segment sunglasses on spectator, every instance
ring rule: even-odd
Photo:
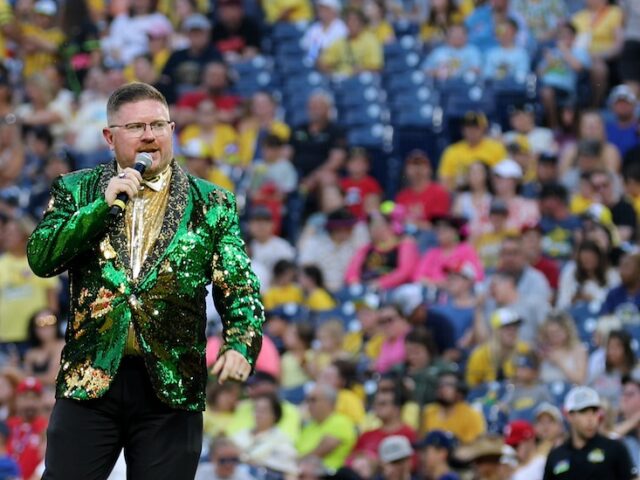
[[[216,460],[220,464],[236,464],[240,462],[240,461],[239,457],[221,457]]]
[[[41,327],[52,326],[56,325],[57,321],[56,317],[53,315],[44,315],[46,316],[39,317],[35,319],[35,324],[37,327]]]

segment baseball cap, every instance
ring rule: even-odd
[[[611,103],[621,100],[623,100],[633,104],[635,104],[637,100],[636,95],[630,87],[626,85],[618,85],[612,90],[609,98]]]
[[[533,351],[528,353],[518,355],[515,359],[515,366],[522,368],[539,369],[539,359]]]
[[[521,442],[535,438],[535,433],[533,425],[524,420],[514,420],[507,425],[504,430],[505,442],[508,445],[514,447],[518,446]]]
[[[424,296],[422,287],[417,284],[407,284],[401,286],[394,291],[392,295],[392,303],[400,308],[403,315],[406,317],[410,316],[418,307],[424,303]]]
[[[558,156],[555,154],[551,152],[544,152],[539,155],[538,159],[538,163],[542,163],[552,165],[557,165],[558,163]]]
[[[34,4],[33,11],[38,14],[49,16],[55,16],[57,12],[57,8],[56,3],[52,0],[39,0]]]
[[[600,224],[608,226],[613,226],[613,221],[612,214],[610,209],[604,205],[599,203],[595,203],[590,205],[587,209],[581,216],[582,217],[593,221]]]
[[[456,437],[450,432],[442,430],[434,430],[430,432],[422,439],[415,444],[415,448],[422,449],[431,446],[445,449],[450,452],[456,447],[457,443]]]
[[[211,24],[209,20],[202,14],[197,13],[193,14],[186,18],[183,24],[183,30],[211,30]]]
[[[493,167],[493,172],[494,174],[504,178],[508,178],[521,179],[523,175],[522,168],[517,162],[512,159],[507,158],[503,160],[497,164]]]
[[[487,128],[488,124],[488,120],[485,114],[481,112],[475,111],[469,111],[465,113],[465,114],[462,120],[462,126],[471,126]]]
[[[630,373],[623,376],[621,380],[621,382],[623,385],[627,383],[635,383],[640,386],[640,368],[634,368]]]
[[[529,153],[531,150],[530,143],[528,139],[525,135],[517,133],[511,132],[506,134],[504,138],[504,144],[507,150],[512,153]]]
[[[552,404],[548,402],[543,402],[536,408],[534,412],[536,420],[542,415],[546,414],[550,416],[557,422],[562,422],[562,414],[559,408]]]
[[[43,387],[41,383],[37,378],[33,377],[27,377],[21,381],[16,388],[16,393],[20,394],[28,392],[32,392],[38,394],[38,395],[42,393]]]
[[[506,308],[499,308],[493,312],[490,318],[490,322],[493,329],[497,329],[505,326],[522,323],[522,320],[517,313],[510,309]]]
[[[476,270],[470,262],[459,261],[451,261],[444,266],[444,270],[446,273],[455,274],[459,275],[469,280],[474,281],[476,280]]]
[[[209,150],[205,142],[200,139],[195,139],[188,141],[182,148],[182,152],[185,157],[196,158],[203,158],[209,156]]]
[[[502,456],[503,452],[504,442],[503,437],[489,434],[476,439],[473,443],[459,447],[456,451],[455,456],[458,459],[463,462],[471,462],[484,457],[496,457],[497,460]]]
[[[490,205],[490,214],[503,214],[507,215],[509,213],[509,209],[507,203],[503,199],[497,198],[492,198]]]
[[[337,0],[318,0],[317,2],[317,6],[322,6],[330,8],[338,12],[341,10],[341,5],[339,1]]]
[[[399,435],[393,435],[384,439],[379,446],[378,450],[378,454],[382,462],[387,463],[393,462],[413,456],[413,449],[407,437]]]
[[[600,398],[597,392],[591,388],[584,386],[578,386],[571,389],[565,397],[564,408],[569,413],[583,410],[589,408],[600,408],[601,404]]]

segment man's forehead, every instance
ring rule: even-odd
[[[128,122],[156,120],[169,120],[169,112],[167,107],[159,101],[150,99],[136,101],[123,104],[114,114],[115,118],[126,120]]]

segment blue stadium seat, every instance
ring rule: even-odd
[[[569,315],[574,319],[575,324],[580,340],[586,344],[591,348],[593,347],[593,335],[597,326],[597,311],[593,311],[590,305],[585,302],[581,302],[572,306],[568,311]]]
[[[397,41],[388,43],[383,46],[383,51],[385,62],[389,59],[402,56],[410,52],[418,52],[419,45],[414,35],[400,35],[396,32]]]
[[[275,45],[284,42],[301,39],[304,34],[306,29],[306,25],[297,23],[284,22],[280,22],[273,25],[272,27],[270,36]]]
[[[283,87],[286,92],[294,96],[300,89],[321,89],[329,91],[331,87],[328,78],[315,70],[309,71],[305,70],[301,74],[288,76],[283,79]]]
[[[368,125],[350,129],[347,134],[347,143],[352,147],[357,146],[361,147],[382,149],[385,144],[386,127],[381,124],[371,124],[373,125]]]
[[[349,128],[365,126],[369,126],[378,123],[384,122],[385,118],[385,109],[381,103],[372,103],[370,104],[364,104],[356,105],[346,108],[341,109],[338,121],[339,124]]]
[[[376,102],[377,103],[386,101],[386,92],[375,86],[369,86],[367,87],[351,90],[348,92],[336,92],[335,98],[336,106],[340,109],[348,109]]]
[[[424,86],[428,87],[432,85],[429,78],[420,70],[415,70],[411,72],[394,72],[384,77],[384,84],[391,98],[406,90],[410,90],[412,91]]]
[[[404,72],[416,70],[419,68],[421,61],[421,57],[419,53],[412,51],[398,56],[391,57],[385,60],[383,70],[385,73],[398,72]]]
[[[305,57],[293,56],[275,56],[275,62],[277,70],[281,72],[284,78],[290,75],[299,75],[312,72],[313,70],[313,66]]]
[[[568,382],[560,381],[555,381],[547,384],[549,391],[551,394],[555,405],[561,408],[564,402],[564,399],[566,395],[572,387],[573,385]]]

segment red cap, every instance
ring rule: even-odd
[[[524,441],[535,438],[535,433],[533,425],[526,421],[522,420],[515,420],[508,424],[504,431],[505,439],[505,443],[510,446],[515,447]]]
[[[16,389],[16,393],[20,394],[28,392],[33,392],[37,394],[41,394],[43,388],[41,382],[37,378],[33,377],[27,377],[21,381],[18,385]]]

